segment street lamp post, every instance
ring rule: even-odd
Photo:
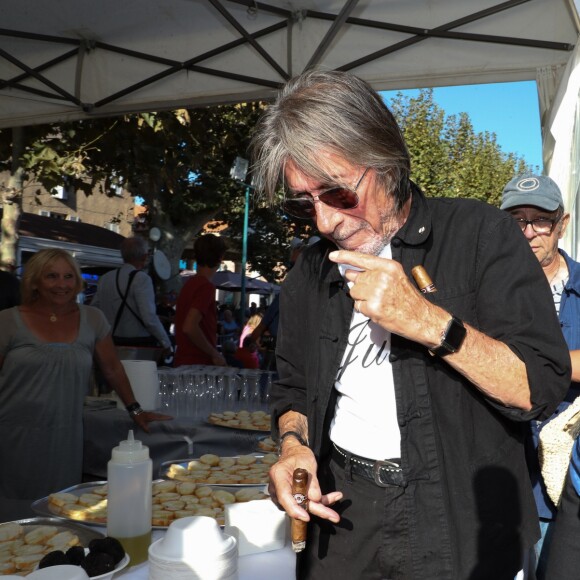
[[[240,326],[244,325],[246,294],[246,276],[247,254],[247,243],[249,215],[249,207],[250,185],[245,182],[249,166],[249,161],[238,156],[235,161],[230,171],[230,177],[245,184],[245,192],[244,215],[243,227],[242,248],[241,280],[240,313]]]
[[[249,201],[250,187],[246,184],[245,191],[245,197],[244,218],[243,227],[242,250],[242,260],[241,291],[241,298],[240,296],[241,306],[240,324],[242,328],[245,321],[246,287],[246,275],[247,253],[248,222],[249,220]]]

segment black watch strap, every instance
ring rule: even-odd
[[[131,417],[134,417],[144,412],[141,406],[137,401],[126,406],[127,411]]]
[[[281,446],[284,439],[290,436],[291,436],[297,439],[302,446],[308,446],[307,442],[304,439],[300,434],[295,431],[286,431],[285,433],[281,435],[279,441],[279,445]]]
[[[465,338],[466,333],[466,329],[462,321],[458,318],[452,315],[451,319],[448,323],[442,335],[440,345],[434,349],[430,349],[430,353],[442,357],[455,352],[459,350]]]

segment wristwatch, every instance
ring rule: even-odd
[[[462,321],[453,315],[452,316],[441,336],[441,342],[439,346],[433,349],[430,349],[430,354],[442,357],[455,352],[459,350],[464,340],[466,333],[466,329]]]

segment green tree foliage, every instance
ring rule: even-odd
[[[184,247],[209,223],[230,239],[230,247],[241,252],[245,186],[230,179],[230,169],[236,156],[245,156],[251,132],[264,106],[261,102],[244,104],[123,116],[115,119],[97,119],[27,129],[22,164],[48,191],[62,184],[64,176],[69,176],[75,188],[89,195],[96,191],[109,196],[119,184],[145,200],[151,225],[165,232],[159,246],[170,259],[175,276]],[[433,101],[433,90],[424,89],[414,99],[398,94],[390,106],[401,126],[412,158],[412,178],[429,196],[472,197],[498,206],[503,186],[515,175],[530,169],[520,157],[501,151],[494,133],[475,133],[468,115],[449,116]],[[289,242],[295,236],[303,238],[316,233],[309,225],[286,218],[276,209],[251,196],[248,244],[248,264],[271,280],[275,280],[285,272],[278,267],[287,261]],[[0,169],[11,167],[11,131],[0,131]]]
[[[236,156],[246,154],[250,133],[262,111],[260,102],[237,105],[122,116],[116,119],[96,119],[45,127],[42,134],[27,142],[23,163],[49,191],[62,184],[64,176],[68,176],[76,190],[89,195],[96,191],[111,196],[117,186],[121,186],[145,200],[151,225],[159,227],[165,233],[159,246],[171,258],[173,273],[177,274],[179,260],[187,243],[208,224],[228,237],[231,249],[241,251],[245,185],[231,180],[230,169]],[[268,207],[258,199],[252,199],[248,243],[248,264],[272,280],[284,273],[278,267],[287,260],[289,240],[298,232],[293,225],[282,220],[275,209]]]
[[[493,132],[475,133],[468,115],[464,113],[449,116],[434,102],[432,89],[422,89],[416,97],[412,98],[399,93],[391,103],[390,108],[401,126],[412,160],[411,177],[428,196],[475,198],[499,206],[502,188],[513,176],[533,169],[524,160],[511,153],[503,153]]]

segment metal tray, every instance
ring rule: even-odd
[[[86,548],[91,540],[104,538],[105,534],[75,522],[70,522],[60,518],[54,517],[35,517],[17,520],[9,522],[0,523],[0,529],[7,524],[14,523],[21,525],[24,529],[25,534],[40,526],[46,526],[55,527],[59,533],[67,531],[75,534],[78,538],[81,546]],[[27,575],[33,571],[31,570],[28,572],[15,572],[16,575]],[[54,550],[56,548],[46,548],[44,554]],[[5,575],[0,571],[0,579]]]
[[[253,429],[245,427],[226,425],[228,424],[220,424],[210,421],[208,417],[205,421],[206,424],[216,427],[231,430],[235,430],[244,432],[255,433],[259,433],[266,434],[272,431],[270,428],[265,429],[261,429],[255,428]]]
[[[16,520],[9,522],[0,523],[0,528],[8,523],[17,523],[24,527],[42,526],[46,525],[51,526],[56,526],[61,531],[70,531],[77,535],[82,546],[86,547],[91,540],[104,538],[106,536],[99,531],[90,528],[77,522],[67,520],[57,517],[34,517],[24,519]]]
[[[193,458],[177,459],[164,462],[160,465],[159,472],[159,476],[162,478],[172,479],[177,480],[177,478],[171,477],[168,472],[172,465],[179,465],[187,469],[189,462],[201,459],[198,457],[191,457]],[[266,472],[264,480],[259,483],[249,484],[251,483],[230,483],[226,482],[222,483],[218,483],[194,482],[198,485],[209,486],[213,487],[218,486],[225,486],[238,488],[243,487],[258,487],[266,485],[269,480]],[[260,451],[261,452],[250,453],[245,455],[252,455],[257,458],[256,464],[261,464],[262,466],[261,460],[267,453]],[[221,459],[238,459],[240,455],[234,456],[217,456]]]
[[[32,510],[41,515],[49,516],[55,518],[59,518],[63,521],[82,523],[93,526],[106,526],[106,523],[89,520],[77,520],[64,515],[60,514],[56,508],[53,508],[49,501],[49,495],[33,502],[31,506]],[[78,496],[82,495],[84,493],[91,493],[92,490],[103,485],[107,484],[107,481],[96,481],[78,484],[59,491],[59,493],[72,493]]]
[[[63,525],[67,522],[71,522],[74,526],[85,527],[79,521],[64,515],[60,515],[49,505],[48,496],[32,502],[32,508],[37,514],[48,516],[52,519],[59,522],[59,525]],[[107,484],[106,480],[79,484],[59,491],[64,492],[73,493],[80,496],[83,493],[90,493],[92,489]],[[229,491],[231,493],[235,493],[243,489],[250,489],[254,490],[262,486],[264,493],[267,493],[267,486],[263,484],[258,485],[218,486],[211,486],[214,491],[221,490]],[[106,527],[106,522],[96,522],[84,520],[84,524],[93,526]],[[152,526],[153,529],[167,529],[168,526]],[[154,484],[163,480],[157,479],[153,481]],[[96,537],[103,537],[103,534],[98,533]]]
[[[210,413],[210,415],[206,417],[205,421],[211,425],[213,425],[216,427],[223,427],[226,429],[236,429],[239,431],[250,431],[258,433],[268,433],[271,431],[270,424],[271,416],[268,412],[264,415],[268,417],[268,423],[266,427],[257,427],[253,428],[249,427],[242,427],[239,425],[228,425],[227,423],[215,422],[216,421],[222,421],[214,416],[223,414],[217,411],[214,413]],[[247,412],[251,414],[253,412],[248,409],[247,408]],[[233,411],[237,414],[239,411]],[[212,416],[215,418],[212,421]],[[224,414],[227,411],[223,411]]]

